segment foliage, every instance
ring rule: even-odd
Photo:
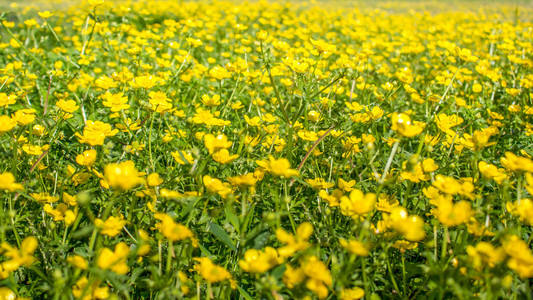
[[[485,10],[430,13],[326,7],[306,2],[296,4],[162,1],[118,2],[92,0],[48,11],[30,6],[1,14],[0,79],[0,299],[31,298],[75,299],[220,298],[243,299],[358,298],[531,298],[533,195],[532,23],[521,20],[519,8],[493,4]]]

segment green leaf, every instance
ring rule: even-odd
[[[225,230],[217,224],[215,223],[210,223],[209,226],[210,231],[220,240],[227,246],[234,251],[237,251],[237,249],[233,243],[231,239]]]
[[[239,219],[235,214],[229,204],[225,206],[225,214],[227,219],[234,227],[237,231],[239,234],[240,232],[240,224]]]
[[[207,257],[211,258],[215,257],[209,252],[211,251],[208,250],[200,244],[199,243],[199,247],[202,253]]]
[[[254,213],[256,204],[254,203],[250,208],[245,217],[243,221],[242,228],[242,232],[246,232],[246,231],[252,220],[254,216]]]
[[[246,237],[246,240],[245,245],[250,247],[254,249],[262,249],[268,240],[270,233],[267,226],[263,224],[265,223],[261,223],[258,225],[250,231]]]
[[[252,297],[243,289],[239,286],[237,286],[237,288],[239,292],[241,295],[242,296],[247,300],[252,300]]]
[[[72,233],[71,237],[74,239],[79,239],[87,237],[91,234],[94,228],[93,226],[86,226],[88,227],[84,227]]]

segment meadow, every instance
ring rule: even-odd
[[[533,72],[533,8],[526,2],[391,2],[303,1],[289,2],[167,1],[153,0],[127,1],[87,0],[82,2],[2,3],[0,21],[0,299],[422,299],[532,299],[533,257]]]

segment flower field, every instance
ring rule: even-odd
[[[0,25],[0,299],[473,299],[532,299],[533,257],[533,39],[532,6],[527,4],[420,2],[292,2],[117,1],[89,0],[82,2],[45,5],[1,4]]]

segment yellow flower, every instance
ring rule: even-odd
[[[135,88],[143,88],[146,90],[150,89],[156,85],[158,80],[156,77],[147,75],[148,76],[141,76],[135,77],[133,82],[130,82],[130,85]]]
[[[156,230],[157,229],[171,242],[184,240],[186,239],[190,239],[192,244],[195,249],[198,245],[198,241],[191,230],[185,226],[177,223],[168,215],[163,213],[156,213],[155,218],[161,221],[155,225]]]
[[[343,215],[350,216],[356,220],[359,216],[365,215],[373,211],[377,198],[374,193],[368,193],[365,195],[360,189],[355,189],[350,193],[349,197],[343,196],[340,203],[341,212]]]
[[[32,155],[39,156],[43,154],[43,152],[49,149],[49,145],[46,145],[42,147],[37,145],[25,144],[22,148],[25,153]]]
[[[313,229],[311,224],[306,221],[298,226],[296,231],[296,235],[289,234],[281,228],[276,229],[276,238],[282,243],[287,245],[277,249],[279,255],[283,257],[289,257],[293,256],[295,252],[300,251],[307,249],[311,245],[307,242],[313,231]]]
[[[5,172],[0,174],[0,191],[8,191],[13,192],[21,190],[25,190],[22,184],[16,183],[16,180],[13,174],[9,172]]]
[[[80,269],[85,270],[88,268],[88,263],[86,259],[81,256],[77,255],[72,255],[74,256],[69,256],[67,259],[67,261],[75,267]]]
[[[38,14],[41,18],[46,19],[51,18],[49,17],[53,16],[53,12],[52,14],[51,12],[47,10],[48,11],[38,12]]]
[[[106,180],[110,187],[123,190],[129,190],[141,184],[143,181],[133,162],[134,161],[127,161],[117,164],[109,164],[105,166],[104,171],[104,176]]]
[[[92,166],[96,161],[97,155],[97,151],[93,149],[91,149],[83,152],[83,153],[76,156],[76,162],[81,165],[86,166]]]
[[[203,95],[201,99],[202,103],[207,106],[212,107],[218,106],[221,103],[219,95],[214,95],[211,97],[210,97],[207,95]]]
[[[511,152],[506,152],[504,157],[501,158],[501,162],[503,166],[507,169],[512,172],[519,172],[523,171],[533,173],[533,160],[530,159],[526,157],[517,156]]]
[[[464,119],[456,115],[448,115],[441,113],[440,115],[439,113],[435,119],[438,128],[444,132],[449,132],[451,127],[453,127],[462,123],[463,123]]]
[[[498,184],[502,184],[502,182],[508,178],[507,174],[504,173],[504,169],[498,168],[495,165],[489,164],[483,161],[482,161],[477,164],[479,165],[478,166],[479,170],[483,176],[487,177],[487,178],[495,180]]]
[[[458,194],[466,197],[470,199],[474,199],[475,198],[473,193],[474,189],[473,183],[467,180],[459,181],[451,177],[445,176],[439,174],[435,176],[435,180],[432,184],[445,194],[454,195]]]
[[[392,209],[399,206],[399,203],[397,199],[392,196],[387,195],[381,192],[378,198],[378,202],[376,204],[376,210],[389,213],[393,210]]]
[[[153,91],[149,93],[149,102],[151,105],[152,110],[153,110],[159,113],[164,113],[169,111],[173,108],[171,101],[164,92],[155,92]]]
[[[48,193],[42,192],[44,193],[31,193],[30,196],[34,198],[37,201],[43,203],[53,203],[58,201],[59,199],[59,197],[54,196],[50,196]]]
[[[481,84],[477,83],[472,86],[472,90],[474,93],[478,93],[482,92],[483,88]]]
[[[328,202],[329,207],[335,207],[340,205],[340,202],[343,196],[344,196],[343,192],[339,189],[334,189],[330,196],[326,190],[320,190],[319,195],[319,197]]]
[[[505,258],[505,254],[502,248],[496,248],[489,243],[485,242],[479,242],[475,247],[470,245],[467,246],[466,251],[474,268],[479,271],[485,267],[493,268],[497,263],[501,262]]]
[[[111,125],[100,121],[96,121],[88,120],[85,129],[84,127],[83,136],[78,133],[74,134],[78,137],[80,143],[88,144],[92,146],[103,145],[105,138],[114,136],[118,133],[118,129],[111,129]]]
[[[356,180],[346,181],[341,178],[339,178],[338,183],[338,187],[342,190],[346,192],[350,192],[353,190],[353,186],[355,185],[356,182],[354,181]]]
[[[392,124],[392,130],[396,131],[400,136],[409,137],[413,137],[421,133],[425,129],[425,124],[421,122],[416,121],[412,122],[408,114],[402,113],[399,114],[395,112],[392,116],[391,120]]]
[[[203,42],[201,40],[188,37],[187,39],[186,37],[186,40],[191,47],[198,47],[203,45]]]
[[[230,74],[225,68],[218,66],[216,66],[210,70],[209,69],[208,76],[217,80],[221,80],[232,77],[231,76],[231,72]]]
[[[58,101],[57,101],[55,105],[65,112],[68,113],[72,113],[79,109],[79,107],[76,102],[77,101],[71,100],[66,100],[62,99]]]
[[[9,117],[10,116],[3,115],[1,116],[0,117],[0,135],[4,133],[5,132],[11,131],[17,124],[16,120]]]
[[[260,125],[261,124],[261,120],[260,118],[256,116],[257,117],[250,118],[246,115],[244,115],[245,122],[250,126],[255,127]]]
[[[330,188],[334,186],[334,183],[330,183],[325,181],[324,179],[319,177],[320,178],[310,179],[306,179],[305,181],[310,184],[313,188],[318,189],[326,189]]]
[[[433,159],[429,158],[428,159],[424,159],[422,162],[422,168],[425,173],[428,173],[433,172],[437,170],[439,166],[436,164],[435,163]]]
[[[54,221],[61,221],[65,219],[66,213],[68,210],[68,206],[63,203],[59,203],[55,209],[49,204],[46,204],[43,208],[44,211],[48,214],[53,217]]]
[[[301,264],[301,268],[303,272],[307,278],[306,284],[306,288],[310,290],[315,293],[318,297],[320,299],[326,298],[328,295],[328,287],[332,287],[332,278],[331,273],[324,263],[315,256],[306,256]]]
[[[471,208],[471,203],[464,201],[460,201],[457,203],[453,203],[452,197],[439,197],[438,201],[433,202],[437,207],[435,212],[436,216],[441,223],[445,226],[450,227],[457,226],[466,223],[474,214]]]
[[[124,96],[123,92],[116,93],[118,94],[113,94],[108,91],[106,91],[106,93],[100,97],[104,100],[102,104],[106,107],[110,107],[112,112],[118,112],[122,110],[130,108],[130,105],[126,103],[128,103],[128,98]]]
[[[284,284],[290,289],[302,282],[305,278],[305,274],[304,274],[302,269],[300,268],[294,268],[288,264],[287,263],[286,268],[282,279]]]
[[[339,242],[342,247],[352,253],[359,256],[367,256],[369,253],[369,246],[366,244],[362,242],[355,240],[351,240],[339,239]]]
[[[98,280],[93,280],[90,286],[88,287],[89,281],[85,276],[77,280],[74,286],[72,286],[72,292],[73,296],[77,299],[90,300],[95,299],[99,300],[108,299],[110,296],[109,289],[107,286],[99,287],[100,283]],[[82,299],[82,294],[84,296]]]
[[[16,103],[16,99],[17,99],[16,95],[8,95],[4,93],[0,93],[0,107],[8,107],[8,106]]]
[[[17,295],[12,290],[7,287],[0,287],[0,299],[5,300],[15,300],[17,299]]]
[[[36,116],[35,115],[36,111],[33,109],[20,109],[15,112],[13,118],[18,124],[19,125],[26,125],[31,123],[35,121]]]
[[[410,242],[405,240],[396,240],[392,246],[392,247],[398,249],[403,253],[407,250],[410,250],[415,249],[418,247],[418,243],[414,242]]]
[[[152,173],[148,175],[146,179],[146,184],[151,187],[153,187],[158,186],[164,182],[160,177],[161,176],[157,173]]]
[[[239,265],[245,272],[254,273],[263,273],[280,264],[283,262],[283,258],[278,256],[277,252],[274,248],[266,247],[264,251],[254,249],[250,249],[245,252],[244,256],[244,260],[239,260]]]
[[[130,248],[127,244],[123,242],[119,242],[115,247],[114,251],[108,248],[103,248],[100,252],[97,259],[97,266],[101,269],[106,270],[108,269],[118,274],[124,275],[129,272],[129,267],[127,264],[127,258],[130,252]]]
[[[101,5],[104,3],[104,0],[88,0],[89,5],[93,6],[94,7]]]
[[[343,300],[356,300],[360,299],[364,297],[365,293],[363,289],[358,287],[354,287],[356,288],[348,289],[342,289],[340,293],[340,299]]]
[[[30,266],[35,260],[33,255],[38,246],[38,242],[36,238],[31,236],[24,239],[21,244],[20,249],[13,247],[5,242],[0,245],[0,253],[5,257],[9,259],[0,263],[0,279],[3,279],[9,276],[9,274],[17,269],[22,266]]]
[[[211,134],[208,134],[204,136],[204,143],[210,154],[212,154],[219,151],[220,150],[229,148],[233,144],[230,140],[229,142],[226,136],[222,134],[215,137],[215,136]]]
[[[521,278],[533,278],[533,254],[531,250],[526,243],[517,236],[513,235],[506,238],[504,241],[502,246],[507,255],[510,257],[507,262],[507,266],[511,269],[518,273]]]
[[[268,36],[268,32],[264,30],[261,30],[256,33],[256,38],[260,41],[264,41],[266,40]]]
[[[335,45],[329,44],[327,43],[323,40],[315,40],[311,38],[310,40],[311,44],[315,47],[320,54],[324,53],[333,52],[335,51],[336,47]]]
[[[228,183],[224,183],[220,180],[216,178],[213,178],[207,175],[206,174],[203,178],[203,183],[206,188],[209,192],[214,193],[219,195],[223,198],[225,198],[230,194],[232,193],[232,189]]]
[[[236,154],[232,155],[230,155],[228,150],[226,149],[221,149],[221,150],[214,152],[212,155],[213,160],[219,163],[224,164],[232,162],[234,160],[240,156]]]
[[[254,173],[249,173],[243,175],[231,177],[227,178],[227,179],[231,184],[232,186],[239,187],[251,187],[255,186],[255,185],[258,180],[255,176]]]
[[[107,235],[111,237],[113,237],[119,234],[127,223],[122,214],[118,217],[112,216],[107,219],[104,222],[102,219],[98,219],[100,218],[95,219],[94,224],[97,228],[99,228],[102,234]]]
[[[422,240],[425,237],[424,224],[423,220],[419,217],[414,215],[409,215],[406,209],[400,206],[392,209],[391,214],[387,217],[385,221],[388,228],[392,228],[403,234],[406,239],[414,242]]]
[[[171,155],[177,163],[183,165],[187,164],[191,164],[194,160],[194,159],[190,153],[179,151],[173,151],[175,152],[171,152]]]
[[[472,54],[471,50],[464,48],[455,47],[454,50],[456,55],[458,56],[462,59],[467,62],[476,62],[478,59],[478,57],[472,55]]]
[[[224,268],[214,264],[208,257],[197,257],[193,259],[199,263],[194,265],[194,269],[203,279],[210,283],[215,283],[220,282],[225,280],[229,280],[233,289],[237,288],[236,287],[236,283],[233,279],[230,273]]]
[[[276,176],[282,176],[287,178],[300,175],[298,171],[290,168],[290,163],[287,159],[283,158],[277,159],[270,155],[268,161],[255,161],[259,166],[265,169],[269,172]]]
[[[521,199],[521,200],[514,203],[512,212],[510,211],[512,214],[518,216],[520,220],[524,223],[528,225],[533,226],[533,200],[527,198],[525,199]]]

